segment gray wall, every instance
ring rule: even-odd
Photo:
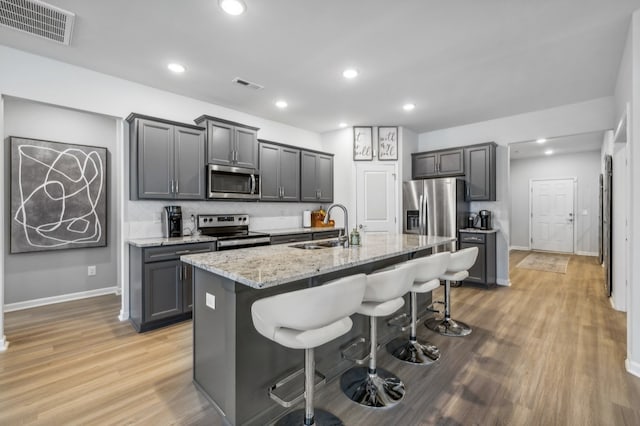
[[[9,254],[10,249],[7,237],[5,241],[5,304],[117,286],[116,225],[115,180],[113,156],[115,151],[116,137],[116,120],[109,117],[8,97],[5,100],[4,116],[5,132],[4,136],[6,165],[4,207],[7,219],[4,225],[5,235],[9,236],[9,197],[10,193],[9,136],[15,136],[105,147],[109,150],[108,163],[108,194],[107,247],[82,249],[76,249],[37,253]],[[88,265],[96,265],[98,274],[92,278],[87,275]]]
[[[575,230],[576,236],[576,252],[584,254],[598,254],[598,204],[600,161],[600,151],[595,151],[565,155],[557,155],[517,160],[511,160],[510,176],[511,180],[511,236],[510,247],[528,247],[529,229],[529,207],[530,203],[529,188],[529,180],[535,178],[577,178],[576,204],[577,208],[575,212],[576,222]]]

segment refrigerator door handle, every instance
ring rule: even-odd
[[[420,195],[419,200],[419,232],[422,236],[426,234],[426,209],[425,211],[426,197],[423,196],[425,195]]]

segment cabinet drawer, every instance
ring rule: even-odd
[[[485,234],[475,233],[468,233],[460,232],[460,242],[462,243],[466,242],[470,243],[483,244],[485,243]]]
[[[305,234],[291,234],[285,235],[271,236],[271,245],[278,244],[283,244],[297,242],[312,241],[312,233],[307,233]]]
[[[341,230],[340,229],[336,229],[336,230],[329,231],[325,231],[313,233],[313,240],[327,239],[330,238],[337,238],[340,234]]]
[[[215,251],[215,243],[196,243],[192,244],[186,244],[167,246],[147,248],[144,249],[144,263],[179,259],[180,256],[185,255]]]

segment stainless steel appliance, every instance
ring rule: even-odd
[[[165,206],[162,211],[162,231],[163,237],[182,237],[182,214],[180,206]]]
[[[443,236],[457,237],[458,230],[467,226],[469,206],[465,199],[465,184],[463,180],[454,178],[440,178],[404,182],[403,199],[403,225],[404,233]],[[437,251],[456,250],[456,242],[446,246],[440,246]]]
[[[245,214],[211,215],[206,214],[197,216],[198,229],[202,235],[217,237],[217,251],[265,245],[270,245],[270,237],[268,234],[253,232],[249,231],[249,216]]]
[[[480,218],[480,224],[479,228],[485,230],[491,230],[492,228],[492,215],[490,211],[486,210],[480,210],[478,214]]]
[[[260,178],[258,170],[237,167],[233,167],[210,164],[207,167],[207,196],[211,199],[231,199],[256,200],[260,198]]]

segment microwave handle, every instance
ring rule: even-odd
[[[255,194],[256,186],[256,182],[255,175],[253,174],[250,175],[251,181],[251,194]]]

